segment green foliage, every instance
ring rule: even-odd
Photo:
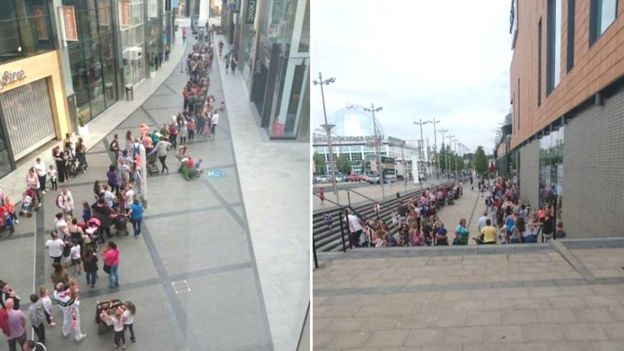
[[[474,166],[477,173],[478,174],[485,174],[487,171],[488,164],[486,156],[484,150],[482,146],[478,146],[478,147],[475,154],[474,162]]]
[[[313,159],[315,168],[315,173],[323,175],[325,174],[326,166],[326,162],[324,156],[320,154],[315,152],[313,155]]]
[[[84,127],[84,120],[82,116],[79,116],[78,119],[78,123],[80,127]]]
[[[336,167],[338,171],[344,174],[349,174],[351,171],[352,166],[345,154],[341,154],[336,160]]]

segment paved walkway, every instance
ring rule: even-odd
[[[226,93],[227,112],[222,114],[214,142],[201,137],[188,147],[195,156],[204,160],[202,166],[207,170],[221,170],[225,176],[213,178],[208,171],[199,179],[187,183],[176,171],[176,161],[172,151],[167,159],[172,174],[148,177],[149,199],[142,237],[136,241],[132,236],[115,238],[121,250],[121,288],[112,290],[107,287],[106,274],[101,271],[95,289],[82,287],[80,307],[82,330],[90,336],[80,344],[63,338],[59,327],[47,330],[49,350],[109,350],[112,346],[112,333],[98,336],[94,319],[96,302],[112,298],[129,299],[136,303],[138,312],[135,321],[137,343],[129,345],[128,349],[147,350],[274,350],[262,289],[280,289],[279,282],[260,281],[251,234],[252,226],[248,225],[245,205],[249,200],[242,195],[231,130],[238,127],[231,121],[237,96]],[[89,171],[68,183],[77,204],[92,200],[92,185],[95,180],[105,181],[105,172],[112,161],[107,149],[113,134],[123,136],[128,129],[137,134],[139,123],[146,123],[154,129],[171,120],[171,116],[182,109],[181,89],[188,78],[179,72],[179,65],[172,63],[173,72],[151,96],[118,125],[104,133],[104,138],[92,146],[88,153]],[[0,277],[10,282],[24,299],[40,285],[48,285],[51,267],[43,247],[47,232],[53,229],[52,218],[57,211],[54,192],[49,192],[45,199],[43,208],[30,219],[24,219],[17,227],[17,232],[8,240],[0,241],[0,253],[5,261]],[[220,101],[224,97],[219,70],[211,75],[211,93]],[[305,307],[301,308],[302,316],[292,328],[301,328]],[[0,347],[4,350],[6,343],[2,340]],[[54,317],[62,320],[57,310]],[[306,303],[309,298],[306,285]],[[290,316],[297,315],[290,309]]]
[[[570,351],[624,350],[624,238],[588,240],[559,240],[563,248],[548,244],[484,247],[354,250],[347,253],[320,254],[322,266],[314,272],[314,350],[362,350],[371,351],[392,350],[399,351],[416,350],[491,351],[508,350]]]
[[[225,74],[223,60],[218,60],[231,126],[231,130],[243,199],[264,298],[275,349],[287,351],[296,349],[310,297],[310,175],[310,144],[290,141],[269,141],[251,110],[248,99],[249,93],[240,73]]]

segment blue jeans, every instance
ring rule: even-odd
[[[142,218],[138,218],[140,219],[133,219],[131,220],[133,228],[134,235],[137,236],[141,234],[141,230]]]
[[[85,272],[86,276],[86,280],[88,285],[95,285],[97,274],[96,272]]]
[[[110,271],[108,275],[109,285],[110,286],[112,287],[113,285],[118,286],[119,284],[119,280],[118,265],[112,265],[114,266],[110,266]]]

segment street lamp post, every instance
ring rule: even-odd
[[[420,141],[419,150],[420,162],[424,164],[425,154],[424,146],[424,142],[422,126],[426,124],[431,123],[431,121],[422,121],[422,118],[419,118],[419,121],[415,121],[413,122],[414,124],[419,126],[420,128]],[[418,176],[420,177],[420,173]]]
[[[452,146],[452,140],[454,137],[454,135],[448,135],[447,137],[449,140],[448,152],[446,161],[447,165],[448,178],[450,179],[451,171],[450,159]]]
[[[313,83],[315,85],[320,85],[321,90],[322,102],[324,117],[325,124],[322,126],[326,132],[328,145],[329,155],[329,160],[331,168],[332,184],[334,194],[336,198],[337,203],[340,203],[339,198],[339,194],[337,190],[335,166],[333,155],[332,143],[331,134],[331,130],[335,125],[328,124],[325,104],[324,95],[324,91],[323,86],[328,85],[335,82],[335,78],[332,77],[325,80],[323,80],[322,74],[323,73],[319,72],[319,80],[314,80]]]
[[[383,171],[381,162],[380,149],[380,145],[381,143],[380,136],[378,136],[377,125],[376,121],[375,112],[381,111],[384,107],[379,107],[375,108],[374,103],[371,103],[371,109],[364,108],[364,111],[371,112],[373,120],[376,149],[377,157],[378,169],[380,185],[382,190],[382,204],[385,198],[384,178]]]
[[[437,149],[437,136],[436,125],[441,121],[434,118],[431,122],[433,124],[434,128],[434,153],[436,169],[436,179],[439,179],[439,161]]]
[[[443,149],[444,143],[444,134],[449,131],[446,129],[443,129],[439,130],[439,133],[442,134],[442,139],[441,137],[442,143],[442,148],[440,149]],[[443,166],[445,165],[441,165],[441,168],[445,168]],[[447,158],[448,160],[448,155]],[[448,151],[447,152],[448,154]],[[439,158],[438,159],[439,161]]]

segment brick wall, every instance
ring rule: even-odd
[[[522,202],[529,202],[533,208],[537,208],[538,204],[539,188],[539,140],[534,140],[520,149],[520,164],[519,177],[521,197]]]
[[[624,90],[620,92],[604,100],[603,106],[593,106],[581,112],[568,122],[565,127],[564,146],[564,174],[562,216],[567,233],[571,237],[624,236],[623,220],[624,216]]]
[[[574,67],[568,73],[566,69],[567,51],[567,10],[568,1],[562,0],[561,55],[560,71],[561,75],[560,83],[550,94],[546,96],[547,58],[547,0],[518,1],[518,33],[510,70],[510,101],[521,95],[520,106],[513,106],[514,116],[514,128],[511,141],[512,149],[593,95],[624,74],[624,0],[620,0],[617,9],[618,13],[614,22],[598,40],[590,46],[589,41],[590,0],[576,1],[574,39]],[[542,23],[541,99],[541,106],[538,106],[538,81],[538,23],[541,17]]]

